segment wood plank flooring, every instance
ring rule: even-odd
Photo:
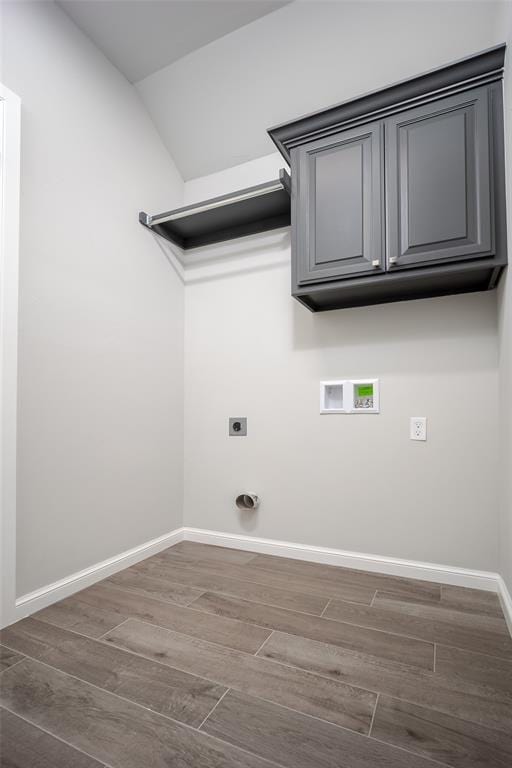
[[[26,766],[36,766],[40,768],[103,768],[102,764],[31,724],[4,709],[0,709],[0,758],[2,765],[19,768]]]
[[[22,660],[24,657],[14,652],[10,649],[0,645],[0,673]]]
[[[509,768],[512,764],[512,643],[496,594],[192,543],[185,541],[3,630],[0,634],[0,768],[288,768]]]

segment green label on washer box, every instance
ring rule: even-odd
[[[365,384],[363,385],[356,385],[357,397],[373,397],[373,384]]]

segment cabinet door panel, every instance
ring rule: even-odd
[[[296,194],[297,222],[296,252],[297,262],[297,277],[300,284],[353,276],[384,270],[383,249],[383,188],[382,123],[373,123],[335,136],[313,142],[299,149],[292,162],[292,176],[298,178]]]
[[[390,268],[403,267],[489,255],[493,246],[490,187],[488,90],[480,88],[400,113],[386,121],[387,258]]]

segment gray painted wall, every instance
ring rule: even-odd
[[[500,569],[512,595],[512,374],[512,274],[509,267],[501,283],[499,294],[499,364],[500,386],[500,416],[501,436],[500,451],[502,480],[501,487]],[[503,9],[503,15],[499,22],[499,27],[509,46],[506,57],[505,74],[505,117],[508,231],[509,260],[512,260],[512,82],[512,4],[508,3]]]
[[[497,404],[496,294],[487,293],[312,314],[290,297],[289,236],[283,233],[249,240],[224,252],[224,261],[191,271],[186,290],[185,354],[185,525],[471,568],[496,570],[498,561],[498,496],[495,447],[498,439]],[[381,415],[319,415],[319,381],[344,378],[380,377]],[[257,513],[239,513],[233,504],[236,494],[254,490],[263,500]],[[428,416],[429,439],[425,444],[409,441],[409,416]],[[248,438],[228,438],[228,416],[248,416]]]
[[[496,292],[313,314],[290,299],[289,240],[276,235],[212,250],[222,259],[191,268],[186,289],[185,354],[185,521],[186,525],[495,571],[498,567],[499,478],[496,462],[499,441]],[[163,100],[154,108],[159,89],[172,86],[178,105],[187,87],[186,138],[196,151],[194,124],[200,131],[202,110],[216,117],[208,122],[210,159],[196,152],[185,174],[207,165],[211,169],[243,159],[249,146],[254,157],[253,131],[262,132],[271,113],[276,121],[359,94],[501,42],[506,34],[497,21],[497,4],[441,3],[338,3],[315,14],[312,4],[295,3],[191,55],[139,85],[162,133],[167,113]],[[379,416],[319,416],[318,389],[321,378],[380,377],[383,409]],[[185,202],[192,202],[262,180],[256,160],[185,183]],[[258,492],[264,501],[255,516],[240,516],[232,504],[236,493],[246,489]],[[408,440],[409,416],[427,415],[430,435],[426,444]],[[182,164],[188,158],[183,123],[175,120],[165,140],[179,151]],[[227,420],[230,415],[248,416],[248,438],[227,438]],[[311,56],[294,56],[302,24],[312,35]],[[298,23],[280,31],[279,44],[273,47],[270,23],[291,15]],[[237,68],[227,68],[236,48],[245,52]],[[265,56],[261,57],[261,31],[267,22]],[[261,159],[267,173],[277,157]],[[273,87],[258,90],[256,79]],[[208,87],[198,79],[208,71]],[[236,92],[237,116],[230,108]],[[324,20],[340,15],[329,27]],[[278,86],[286,72],[286,89]]]
[[[498,566],[498,473],[495,460],[508,385],[503,386],[501,412],[498,408],[496,294],[473,295],[312,315],[290,298],[288,234],[277,233],[211,249],[214,261],[191,259],[185,305],[183,287],[158,245],[136,222],[139,208],[156,211],[240,187],[265,180],[282,162],[272,155],[184,185],[131,87],[52,3],[5,3],[1,80],[23,98],[22,239],[21,243],[18,559],[18,596],[181,525],[185,472],[185,524],[495,571]],[[493,24],[493,5],[478,3],[470,14],[465,3],[446,3],[433,14],[431,3],[405,11],[391,38],[375,23],[369,28],[363,68],[329,82],[339,100],[490,45],[504,38],[503,26]],[[340,376],[379,376],[382,382],[381,416],[321,417],[318,412],[318,380]],[[208,98],[212,82],[222,83],[250,131],[261,129],[239,99],[249,94],[268,126],[264,105],[269,93],[281,103],[279,88],[260,90],[246,80],[239,92],[217,77],[230,56],[231,36],[216,54],[220,71],[211,68],[209,47],[181,65],[192,83],[208,70]],[[502,294],[501,357],[502,382],[512,381],[511,344],[512,294],[509,283]],[[234,124],[233,135],[211,134],[212,163],[225,164],[239,152]],[[254,26],[239,67],[226,75],[243,78],[261,56],[260,27]],[[259,492],[264,502],[255,517],[239,517],[232,502],[236,492],[247,489]],[[512,504],[502,506],[502,567],[511,582]],[[429,417],[429,440],[425,445],[408,441],[408,419],[412,414]],[[228,415],[249,416],[248,439],[227,438]],[[337,25],[336,45],[324,47],[337,57],[354,37],[350,26]],[[415,37],[413,49],[401,47],[412,18],[425,34]],[[296,113],[300,88],[292,77],[286,117]],[[506,421],[501,454],[510,462],[511,425]],[[185,462],[183,466],[183,332],[185,336]],[[224,103],[205,100],[206,113],[221,117]],[[288,58],[267,39],[266,53],[287,64]],[[332,99],[321,88],[314,93],[320,107]],[[75,209],[76,218],[58,216]]]
[[[181,524],[183,483],[182,463],[183,288],[155,241],[137,222],[138,209],[160,210],[181,202],[182,182],[133,88],[55,5],[44,3],[4,4],[1,81],[22,97],[22,192],[21,209],[17,559],[17,592],[19,596],[169,531]]]

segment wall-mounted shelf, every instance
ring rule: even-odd
[[[283,227],[290,225],[290,176],[283,168],[278,179],[222,196],[160,214],[151,216],[143,212],[139,213],[139,221],[145,226],[185,250]]]

